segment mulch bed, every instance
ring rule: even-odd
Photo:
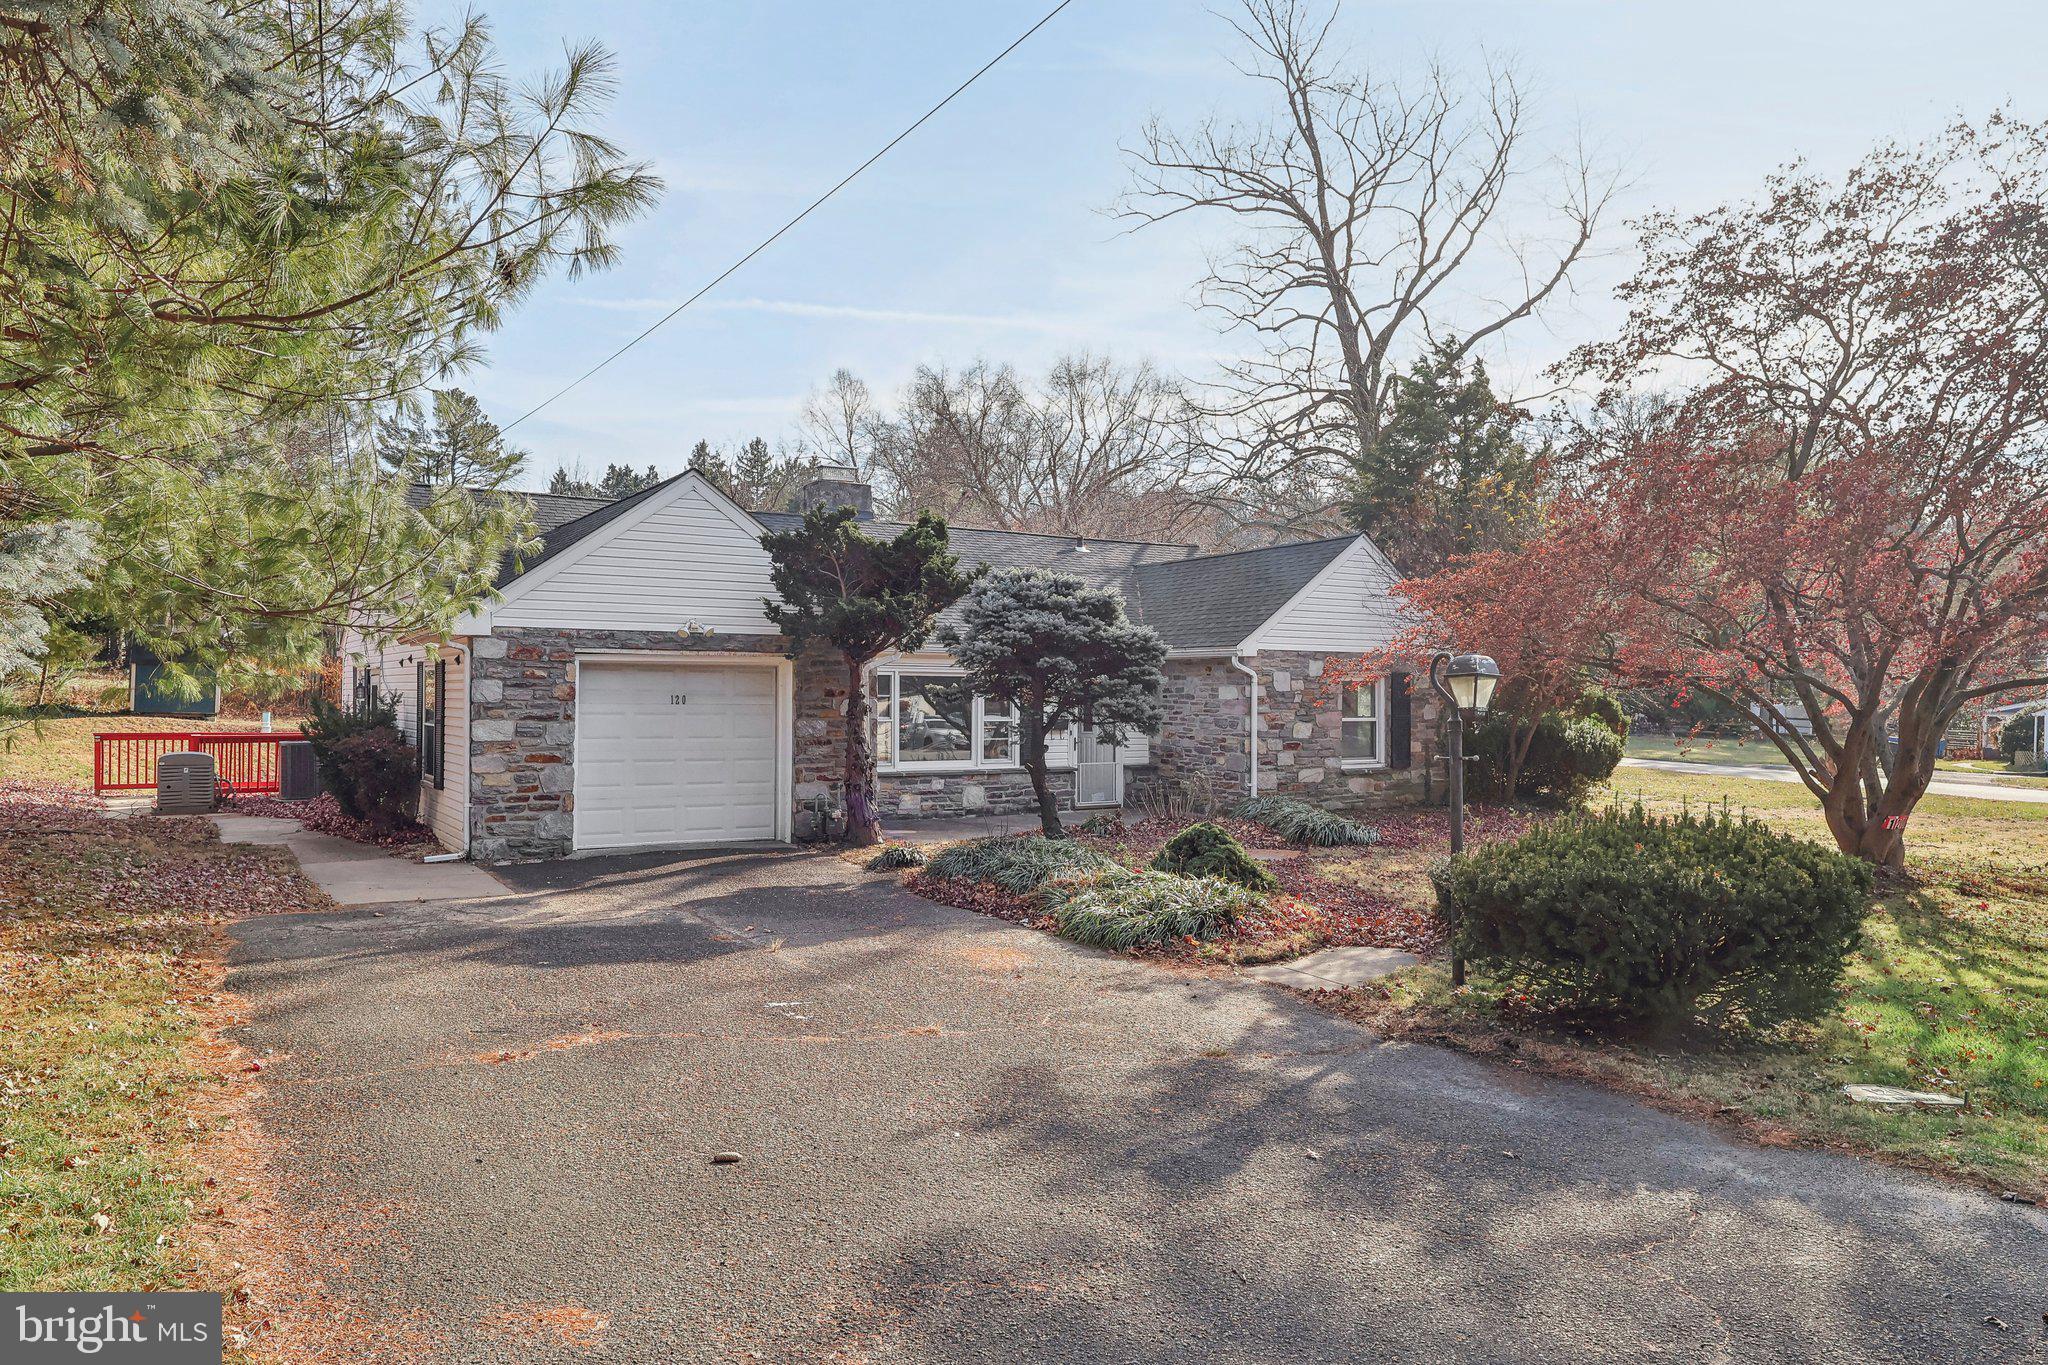
[[[1427,905],[1404,903],[1373,888],[1375,860],[1388,854],[1447,847],[1446,813],[1437,807],[1377,811],[1364,820],[1382,836],[1374,846],[1303,849],[1256,823],[1227,817],[1211,817],[1248,848],[1264,852],[1285,851],[1296,856],[1265,861],[1281,885],[1263,912],[1241,921],[1229,935],[1206,946],[1210,956],[1243,961],[1290,956],[1312,946],[1376,946],[1433,956],[1442,950],[1442,933]],[[1052,929],[1052,919],[1031,900],[989,885],[944,878],[919,869],[904,880],[906,887],[930,900],[1044,930]],[[1171,838],[1198,820],[1194,817],[1155,817],[1131,822],[1111,821],[1092,828],[1070,827],[1071,837],[1132,866],[1145,866]],[[1468,808],[1468,840],[1474,845],[1521,837],[1543,818],[1540,814],[1499,807]],[[1198,955],[1190,944],[1154,955],[1190,959]]]
[[[408,849],[435,842],[435,835],[427,826],[411,823],[381,835],[368,823],[346,815],[331,794],[323,793],[310,801],[290,802],[268,796],[236,796],[226,808],[236,814],[299,820],[306,829],[360,843],[392,849]]]

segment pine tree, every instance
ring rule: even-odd
[[[1454,557],[1517,544],[1533,520],[1538,503],[1541,462],[1520,435],[1526,416],[1495,396],[1482,361],[1460,355],[1454,341],[1441,343],[1396,381],[1391,408],[1376,445],[1351,463],[1350,509],[1353,523],[1410,575],[1433,573]]]
[[[946,523],[929,513],[885,542],[860,532],[851,508],[816,508],[806,513],[799,528],[760,537],[772,560],[771,580],[779,597],[764,601],[764,611],[798,649],[814,642],[839,652],[847,677],[844,760],[845,841],[860,847],[877,843],[880,833],[866,672],[873,660],[887,650],[916,650],[929,638],[939,614],[965,593],[974,580],[949,550]]]
[[[528,452],[506,443],[498,426],[488,418],[475,398],[458,387],[433,393],[430,421],[422,421],[418,414],[395,414],[379,425],[378,454],[384,467],[412,483],[475,488],[499,488],[511,484],[523,468]]]
[[[1120,597],[1075,576],[1029,569],[1004,569],[982,578],[964,604],[961,631],[948,627],[940,636],[965,670],[969,687],[990,702],[1017,709],[1020,725],[1020,758],[1036,794],[1044,834],[1050,839],[1064,836],[1049,780],[1048,740],[1058,729],[1089,726],[1112,745],[1128,734],[1156,732],[1163,719],[1161,696],[1166,645],[1154,631],[1128,621]]]

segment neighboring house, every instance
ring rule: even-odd
[[[840,797],[846,700],[843,664],[822,649],[792,657],[762,608],[772,589],[761,533],[797,524],[797,513],[749,513],[693,471],[614,503],[531,494],[541,533],[540,551],[502,573],[499,600],[456,623],[448,640],[380,641],[352,633],[343,645],[349,685],[395,695],[404,728],[422,748],[422,815],[446,845],[485,861],[554,857],[585,851],[811,837]],[[1422,796],[1436,743],[1436,702],[1401,673],[1363,686],[1323,687],[1325,661],[1383,647],[1396,631],[1392,566],[1359,535],[1211,556],[1187,546],[952,528],[952,546],[968,564],[1062,570],[1118,589],[1132,614],[1168,642],[1165,725],[1114,749],[1085,732],[1054,739],[1055,784],[1063,807],[1114,810],[1141,784],[1169,784],[1189,796],[1229,805],[1257,788],[1349,808]],[[1030,782],[1018,764],[1016,720],[969,693],[947,652],[938,646],[877,661],[872,677],[880,789],[885,819],[926,818],[1031,810]],[[828,469],[802,491],[800,505],[852,505],[868,516],[869,492],[849,471]]]
[[[1985,707],[1979,717],[1979,740],[1983,757],[1992,758],[1999,756],[1999,741],[2005,727],[2016,718],[2024,717],[2033,720],[2036,738],[2031,751],[2039,755],[2048,744],[2048,703],[2037,698]]]

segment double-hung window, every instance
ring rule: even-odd
[[[1339,757],[1346,766],[1376,766],[1386,763],[1385,731],[1384,680],[1346,685],[1342,687],[1339,745]]]
[[[955,675],[899,669],[876,676],[876,753],[878,765],[899,770],[921,768],[965,770],[1010,767],[1017,765],[1019,724],[1015,711],[992,706],[973,694],[965,680]]]

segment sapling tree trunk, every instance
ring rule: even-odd
[[[846,812],[845,843],[855,846],[872,846],[880,841],[880,824],[869,719],[870,707],[864,674],[868,661],[851,653],[844,653],[848,682],[844,755],[844,801]]]
[[[1022,760],[1031,782],[1040,815],[1042,832],[1048,839],[1064,838],[1064,829],[1059,817],[1056,798],[1050,787],[1048,755],[1049,734],[1042,720],[1042,701],[1027,710],[1022,722]]]

